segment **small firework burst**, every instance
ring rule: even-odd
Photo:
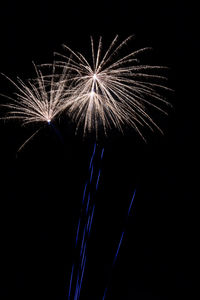
[[[17,119],[21,120],[23,125],[30,123],[35,123],[37,122],[50,124],[53,119],[62,111],[63,102],[66,97],[66,87],[65,89],[67,75],[66,72],[67,69],[64,68],[62,74],[58,76],[55,73],[55,64],[52,65],[52,75],[43,75],[40,69],[34,65],[36,74],[36,78],[28,80],[26,82],[17,77],[17,82],[15,82],[6,76],[6,77],[15,87],[17,91],[14,93],[14,97],[10,97],[6,96],[11,102],[4,105],[9,111],[4,119]]]

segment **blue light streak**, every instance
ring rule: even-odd
[[[99,180],[100,178],[101,170],[99,170],[99,171],[96,184],[96,191],[98,188]]]
[[[68,300],[70,299],[71,292],[71,288],[73,277],[74,268],[74,264],[73,264],[71,273],[70,282],[68,296]]]

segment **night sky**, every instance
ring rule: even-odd
[[[102,175],[96,200],[96,212],[91,236],[88,246],[88,260],[81,298],[86,300],[101,300],[109,276],[113,258],[119,241],[130,200],[134,189],[137,189],[132,212],[127,224],[125,238],[110,282],[107,299],[124,300],[156,300],[193,298],[196,242],[196,207],[197,198],[194,193],[195,141],[195,114],[198,101],[197,92],[198,79],[196,67],[199,44],[199,37],[197,33],[197,10],[190,0],[187,4],[183,1],[84,1],[1,1],[0,13],[1,53],[0,58],[1,72],[14,79],[18,76],[24,79],[34,76],[32,61],[38,64],[52,62],[54,51],[62,52],[63,43],[87,55],[90,41],[90,35],[97,39],[101,34],[106,48],[117,33],[123,39],[132,33],[136,35],[133,45],[137,48],[149,46],[154,49],[149,56],[150,62],[168,66],[169,85],[175,92],[168,95],[173,108],[168,110],[168,117],[155,114],[155,118],[163,130],[165,135],[144,130],[147,140],[146,144],[131,130],[127,129],[125,136],[114,132],[106,139],[100,142],[105,148],[102,164]],[[54,123],[62,136],[62,141],[50,127],[46,126],[40,132],[21,152],[17,153],[19,147],[40,126],[36,124],[23,127],[16,121],[8,122],[0,121],[1,148],[0,153],[1,178],[0,183],[0,269],[1,273],[0,288],[0,298],[4,300],[13,299],[62,300],[66,298],[73,256],[73,249],[76,226],[80,211],[80,204],[85,182],[88,176],[88,168],[94,141],[89,136],[83,141],[81,136],[74,137],[74,126],[64,117]],[[1,75],[0,80],[0,93],[10,95],[15,90]],[[5,100],[1,95],[1,103]]]

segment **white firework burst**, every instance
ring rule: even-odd
[[[50,124],[53,119],[62,111],[63,102],[66,97],[66,80],[67,76],[66,71],[67,69],[64,68],[62,73],[59,77],[55,73],[55,64],[52,65],[52,75],[43,75],[40,69],[34,65],[36,73],[36,78],[29,80],[25,82],[18,77],[16,82],[4,75],[15,87],[17,91],[14,93],[14,97],[4,96],[12,101],[4,105],[8,110],[6,117],[3,119],[17,119],[21,120],[23,125],[30,123],[35,123],[37,122]]]
[[[16,90],[13,97],[2,95],[3,96],[10,100],[9,103],[0,105],[6,107],[7,111],[6,116],[0,119],[8,120],[9,119],[16,119],[21,121],[22,125],[25,125],[31,123],[35,123],[46,124],[50,125],[53,119],[61,113],[63,108],[63,104],[67,97],[67,92],[68,94],[70,88],[66,89],[66,86],[68,75],[67,76],[68,69],[64,68],[62,69],[62,73],[56,74],[56,68],[54,62],[52,65],[48,64],[48,68],[49,67],[53,68],[51,74],[44,75],[39,68],[34,65],[36,74],[36,78],[24,81],[19,78],[18,77],[16,83],[8,77],[3,74],[14,86]],[[40,126],[38,130],[37,130],[22,144],[18,150],[18,152],[40,131],[42,127]]]
[[[154,72],[164,68],[160,66],[142,65],[138,59],[138,55],[150,48],[144,48],[124,54],[120,57],[118,52],[127,50],[125,46],[132,36],[129,37],[122,42],[118,43],[118,36],[116,36],[110,45],[107,51],[102,54],[102,38],[100,37],[96,52],[93,39],[91,36],[91,59],[89,60],[79,52],[75,52],[67,46],[63,45],[68,52],[68,55],[56,54],[63,58],[57,61],[57,65],[64,66],[70,70],[71,75],[71,96],[66,99],[64,106],[70,116],[76,124],[77,130],[83,123],[84,135],[94,129],[98,135],[99,127],[103,126],[105,134],[108,128],[115,127],[123,132],[123,125],[127,124],[132,127],[143,137],[140,127],[147,126],[151,129],[156,128],[161,131],[151,117],[147,110],[148,106],[152,107],[165,113],[165,111],[160,104],[169,104],[159,92],[161,89],[169,90],[162,81],[167,78]]]

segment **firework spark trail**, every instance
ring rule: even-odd
[[[76,286],[75,293],[74,300],[77,300],[78,296],[79,286],[79,271],[77,277]]]
[[[88,193],[88,200],[86,206],[86,213],[87,219],[84,228],[81,246],[80,255],[80,263],[78,275],[79,274],[81,273],[81,277],[80,282],[77,287],[76,289],[75,296],[75,300],[79,299],[80,294],[82,285],[83,275],[84,277],[85,266],[87,258],[86,254],[87,248],[87,244],[89,236],[90,236],[93,219],[95,207],[95,203],[92,204],[90,200],[90,190]],[[96,149],[96,145],[95,143],[94,149],[90,163],[90,165],[89,169],[91,170],[90,177],[91,178],[93,173],[94,156]],[[100,170],[99,170],[97,179],[96,184],[96,190],[97,190],[100,174]],[[104,148],[103,148],[100,153],[100,161],[101,159],[102,161],[104,152]],[[88,212],[91,211],[91,213]],[[91,184],[91,179],[90,181]]]
[[[84,204],[85,196],[88,183],[86,182],[83,194],[82,205]]]
[[[88,184],[86,182],[83,193],[82,205],[81,210],[80,216],[78,222],[76,234],[75,245],[75,249],[77,248],[79,239],[79,235],[82,223],[82,217],[84,206],[84,202],[87,189]],[[83,231],[81,246],[80,249],[80,260],[82,261],[82,256],[83,248],[84,246],[84,253],[85,251],[84,241],[85,239],[85,232],[86,230],[85,225]],[[71,273],[68,295],[68,300],[70,299],[71,293],[71,288],[73,280],[74,272],[74,263],[72,269]],[[74,300],[77,299],[78,295],[79,285],[79,272],[80,270],[78,268],[77,279],[76,287],[75,291]],[[81,262],[81,267],[82,265],[82,263]]]
[[[37,135],[37,133],[42,129],[40,128],[34,132],[25,142],[21,145],[17,151],[18,152],[20,152],[26,145],[29,141],[33,139],[33,137]]]
[[[82,203],[80,216],[79,219],[77,228],[76,241],[76,245],[77,245],[79,233],[80,225],[83,211],[84,207],[84,203],[86,194],[88,187],[88,181],[86,181],[83,193]],[[93,173],[93,169],[92,164],[96,149],[96,144],[95,142],[93,152],[91,157],[89,167],[89,171],[92,167],[92,171]],[[90,181],[89,181],[91,185],[91,179],[92,175],[90,173]]]
[[[86,250],[86,246],[87,242],[86,244],[85,242],[82,256],[81,263],[81,270],[83,266],[83,262],[86,256],[85,257]]]
[[[140,127],[147,126],[152,130],[156,128],[161,131],[161,130],[153,120],[147,111],[148,107],[156,109],[166,114],[165,106],[169,104],[162,95],[164,91],[170,90],[166,85],[165,80],[168,78],[158,73],[167,68],[160,66],[144,65],[139,63],[138,56],[151,48],[148,47],[130,52],[122,57],[118,56],[118,52],[122,49],[126,49],[125,47],[131,38],[130,36],[119,44],[117,35],[104,55],[102,52],[102,39],[100,37],[96,52],[93,39],[91,37],[91,47],[92,57],[91,61],[78,52],[75,52],[65,44],[63,48],[70,53],[66,55],[58,54],[61,58],[56,64],[70,69],[71,83],[70,87],[72,92],[71,95],[64,104],[65,108],[70,116],[76,124],[77,131],[82,123],[84,135],[94,129],[98,137],[99,126],[103,128],[106,135],[108,129],[114,126],[123,132],[123,126],[127,124],[132,127],[143,137]]]
[[[93,172],[93,167],[92,165],[91,169],[90,182],[91,184],[92,180]]]
[[[133,194],[132,199],[129,206],[127,218],[129,217],[130,213],[133,203],[135,196],[136,192],[136,188]]]
[[[95,203],[93,206],[91,215],[90,220],[88,232],[90,235],[92,223],[94,214],[95,207]]]
[[[102,150],[98,153],[96,153],[96,148],[97,146],[95,142],[93,152],[91,156],[89,167],[89,182],[87,179],[84,189],[83,193],[83,197],[81,207],[81,212],[78,223],[77,227],[75,243],[75,250],[79,243],[80,250],[77,268],[76,283],[74,293],[74,300],[78,300],[80,295],[85,269],[86,262],[87,256],[87,246],[88,240],[91,230],[94,213],[95,206],[94,199],[94,193],[97,190],[91,187],[96,186],[97,182],[93,182],[96,176],[94,172],[96,169],[95,163],[96,159],[95,160],[95,155],[100,154],[100,162],[102,159],[104,150]],[[71,295],[72,285],[75,278],[73,280],[74,274],[74,266],[71,272],[69,288],[68,296],[68,300],[70,299]],[[97,172],[98,176],[97,181],[99,181],[99,172]],[[81,240],[80,240],[80,234],[82,235]],[[87,199],[87,201],[84,200]]]
[[[114,266],[116,262],[119,251],[121,246],[124,235],[124,231],[123,231],[121,236],[119,244],[114,258],[113,265]]]
[[[78,297],[80,297],[80,295],[82,284],[84,274],[86,261],[86,256],[84,262],[83,266],[81,278],[80,282],[79,289]]]
[[[101,168],[99,168],[98,177],[97,176],[96,187],[96,191],[97,191],[99,183],[99,181],[101,173]],[[101,155],[101,161],[102,161],[104,153],[104,148],[102,148]]]
[[[93,220],[95,205],[94,200],[94,198],[92,203],[90,197],[91,190],[89,190],[88,195],[88,199],[85,212],[87,217],[84,228],[81,246],[80,255],[80,262],[79,272],[81,272],[81,279],[78,288],[77,299],[79,299],[80,294],[82,285],[83,275],[84,277],[85,266],[87,258],[86,251],[87,251],[87,247],[88,239],[90,235]],[[92,180],[91,180],[93,173],[94,157],[96,149],[96,145],[95,143],[94,149],[90,162],[90,166],[89,168],[91,172],[90,175],[90,185]],[[100,157],[102,161],[104,149],[101,151],[101,155]],[[99,180],[99,179],[100,178],[96,179]]]
[[[95,142],[93,153],[90,162],[89,171],[90,169],[90,178],[89,183],[90,181],[90,186],[88,186],[88,182],[86,182],[86,183],[83,194],[83,200],[82,202],[83,204],[86,196],[87,187],[88,189],[88,194],[87,199],[86,208],[85,212],[87,216],[88,212],[92,210],[92,216],[93,214],[93,208],[94,204],[92,204],[91,200],[90,202],[91,194],[90,187],[92,183],[94,168],[93,163],[94,165],[94,157],[96,149],[96,144]],[[99,170],[97,179],[96,184],[96,191],[97,191],[100,175],[100,170]],[[86,223],[88,224],[90,219],[92,220],[91,215],[88,215],[88,218]],[[104,147],[101,152],[101,160],[103,159]],[[77,231],[78,233],[79,229],[79,225]],[[79,218],[79,222],[78,224],[80,224],[80,220]],[[82,205],[82,209],[83,211],[83,207]],[[91,202],[91,204],[89,203]]]
[[[89,207],[90,201],[90,193],[89,191],[88,198],[86,209],[86,214],[88,214]],[[91,182],[91,181],[90,180],[90,182]]]
[[[72,282],[74,270],[74,265],[73,263],[72,268],[71,274],[69,287],[68,296],[68,300],[70,299],[71,291]]]
[[[104,153],[104,149],[103,147],[101,154],[101,161],[103,158]]]
[[[99,170],[99,171],[96,184],[96,191],[98,188],[98,186],[101,173],[101,170]]]
[[[85,241],[86,227],[84,227],[82,240],[81,244],[80,257],[82,257],[83,248]]]
[[[76,238],[75,248],[77,245],[78,239],[80,226],[80,220],[81,222],[80,217],[78,223],[77,229]]]
[[[120,240],[118,244],[118,245],[113,261],[111,270],[109,278],[108,283],[104,291],[104,294],[102,300],[104,300],[106,297],[106,293],[107,295],[108,288],[110,284],[112,273],[112,271],[115,265],[119,252],[120,249],[122,244],[125,232],[125,229],[124,229],[123,229]],[[126,220],[124,227],[125,228],[129,217],[130,213],[132,207],[136,192],[136,191],[135,189],[129,206],[129,207],[127,215]]]

